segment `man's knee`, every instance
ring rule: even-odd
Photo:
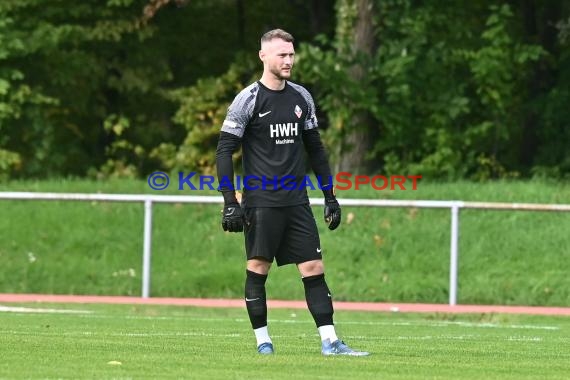
[[[312,276],[319,275],[324,273],[324,265],[322,260],[313,260],[305,262],[298,264],[299,273],[300,272],[302,277],[307,277]]]
[[[260,258],[252,258],[247,261],[247,270],[260,274],[267,275],[271,266],[270,262],[264,259]]]

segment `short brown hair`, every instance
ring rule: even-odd
[[[281,29],[274,29],[265,33],[261,38],[261,44],[264,42],[268,42],[272,40],[273,39],[278,38],[284,40],[284,41],[293,43],[295,41],[294,40],[293,36],[289,33]]]

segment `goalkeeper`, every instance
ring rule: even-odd
[[[248,86],[237,95],[229,108],[221,129],[216,155],[217,174],[224,200],[222,226],[225,231],[244,232],[247,259],[245,289],[245,303],[260,354],[274,354],[274,348],[267,326],[267,306],[265,285],[271,265],[275,261],[277,265],[296,264],[302,278],[308,308],[316,324],[321,340],[321,352],[325,355],[365,356],[369,353],[353,350],[337,337],[333,321],[333,304],[330,291],[326,283],[319,235],[306,190],[292,189],[286,179],[297,184],[303,182],[306,174],[304,156],[306,150],[313,170],[320,179],[325,199],[324,216],[330,230],[337,229],[341,220],[341,209],[334,195],[331,171],[317,127],[314,102],[310,94],[304,87],[289,81],[295,55],[292,35],[278,28],[262,35],[259,57],[263,64],[263,73],[260,80]],[[241,146],[243,155],[244,191],[241,206],[237,199],[233,183],[234,174],[232,156]],[[266,179],[270,173],[272,180]]]

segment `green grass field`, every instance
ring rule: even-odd
[[[155,306],[56,304],[14,304],[13,307],[84,311],[80,314],[13,312],[0,312],[0,378],[5,379],[157,379],[174,378],[197,379],[515,379],[567,379],[570,368],[570,318],[504,315],[455,315],[336,312],[337,332],[349,344],[372,353],[370,357],[321,357],[319,338],[308,310],[269,309],[269,324],[276,350],[273,356],[259,356],[255,350],[255,342],[245,310]]]
[[[138,204],[94,202],[16,201],[0,201],[0,292],[114,295],[141,295],[143,206]],[[449,210],[343,207],[344,222],[337,231],[328,231],[322,220],[322,207],[314,209],[320,231],[328,282],[337,300],[357,301],[412,302],[446,303],[448,299],[450,216]],[[570,213],[463,210],[460,217],[459,303],[562,306],[570,306],[570,280],[567,272],[570,259]],[[151,295],[185,297],[242,297],[244,274],[243,236],[224,232],[219,225],[220,205],[157,204],[154,209],[152,274]],[[419,181],[418,190],[375,191],[371,188],[339,192],[339,198],[367,198],[555,203],[570,203],[570,183],[533,182],[529,181],[477,183],[426,183]],[[0,184],[0,191],[29,191],[173,194],[217,194],[214,192],[178,191],[174,188],[161,192],[151,190],[145,181],[28,181]],[[275,268],[268,282],[268,291],[271,298],[304,299],[303,288],[294,267]],[[323,196],[317,190],[311,196]]]

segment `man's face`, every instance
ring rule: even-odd
[[[279,38],[274,38],[274,39],[264,42],[261,47],[259,54],[260,59],[264,62],[264,71],[271,73],[278,79],[284,80],[290,78],[293,65],[295,52],[294,51],[293,43],[285,41]]]

